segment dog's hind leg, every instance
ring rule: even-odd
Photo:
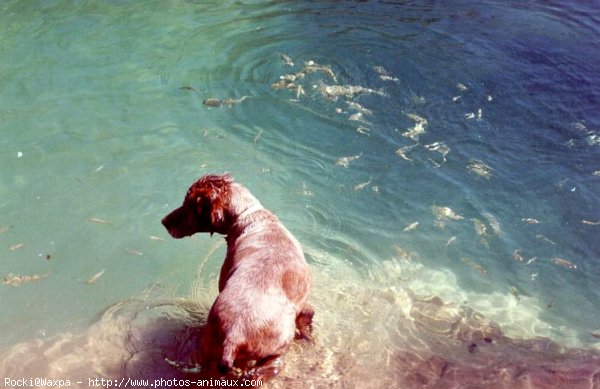
[[[301,312],[297,315],[296,320],[296,331],[295,338],[298,339],[312,340],[312,321],[314,314],[314,310],[307,302]]]
[[[256,366],[248,370],[246,374],[246,378],[252,380],[268,380],[274,377],[280,373],[284,366],[283,356],[279,355],[272,355],[261,359],[261,360],[256,363]]]

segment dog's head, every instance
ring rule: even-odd
[[[193,184],[188,191],[181,206],[170,213],[162,219],[162,223],[173,238],[180,238],[192,235],[198,232],[204,232],[226,234],[231,224],[230,216],[227,212],[231,196],[231,187],[233,182],[233,178],[227,174],[222,175],[206,175]]]

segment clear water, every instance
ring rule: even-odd
[[[517,358],[542,365],[560,360],[569,382],[550,377],[537,387],[578,387],[599,364],[600,306],[600,71],[600,11],[595,3],[522,2],[235,2],[3,1],[0,9],[0,276],[44,274],[47,278],[18,286],[0,284],[0,373],[62,377],[115,376],[114,369],[93,368],[110,355],[119,362],[112,343],[89,347],[99,332],[125,338],[124,327],[138,316],[106,308],[115,304],[127,311],[190,301],[208,305],[215,297],[214,284],[224,251],[221,238],[202,236],[181,241],[170,240],[159,220],[180,203],[189,184],[206,172],[230,172],[276,214],[301,241],[315,274],[316,346],[292,349],[284,375],[269,385],[375,386],[423,387],[421,365],[410,362],[437,356],[462,373],[440,387],[503,387],[506,377],[498,376],[483,385],[474,371],[486,370],[467,348],[476,337],[432,330],[430,314],[435,307],[434,323],[461,323],[502,332],[507,346],[487,351],[490,362]],[[316,70],[295,81],[305,92],[271,87],[282,76],[300,72],[310,60],[332,70]],[[326,84],[369,88],[365,93],[328,98],[322,92]],[[238,99],[249,96],[238,104],[209,107],[202,104],[205,98]],[[463,220],[437,218],[432,206],[449,207]],[[177,315],[158,311],[148,321],[171,318],[178,329]],[[172,355],[172,347],[158,342],[156,355]],[[155,370],[176,375],[155,358]],[[533,353],[541,347],[530,342],[544,342],[548,355]],[[409,137],[419,126],[426,132]],[[147,323],[136,330],[147,335]],[[85,282],[104,270],[94,283]],[[186,359],[181,347],[175,357]],[[313,371],[302,365],[314,361]]]

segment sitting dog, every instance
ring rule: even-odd
[[[173,238],[180,238],[200,232],[226,234],[227,252],[219,277],[219,294],[210,311],[200,348],[202,370],[219,371],[222,376],[230,373],[239,377],[243,373],[252,378],[264,377],[268,378],[277,374],[282,365],[282,354],[286,351],[294,337],[310,339],[310,329],[314,312],[307,302],[311,280],[310,271],[299,243],[273,213],[263,207],[250,191],[226,175],[205,175],[190,187],[181,206],[163,218],[162,223]]]

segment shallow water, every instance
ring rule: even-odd
[[[159,219],[180,203],[189,184],[204,173],[229,171],[277,214],[302,243],[316,276],[312,299],[317,309],[315,346],[294,345],[284,372],[271,386],[362,387],[393,385],[400,387],[592,387],[599,386],[598,366],[600,293],[600,209],[599,42],[600,13],[593,4],[449,3],[147,2],[4,2],[0,6],[0,39],[4,44],[0,63],[0,276],[38,274],[48,277],[18,286],[0,284],[0,374],[68,378],[176,375],[162,357],[189,358],[193,337],[185,336],[215,297],[214,283],[225,250],[221,238],[202,236],[180,241],[169,239]],[[211,107],[201,104],[205,98],[238,99],[249,96],[238,104]],[[294,85],[278,90],[271,85],[287,75],[295,75]],[[443,206],[463,218],[438,216]],[[142,336],[131,344],[131,328]],[[332,97],[336,85],[347,89]],[[555,375],[541,367],[554,366]]]

